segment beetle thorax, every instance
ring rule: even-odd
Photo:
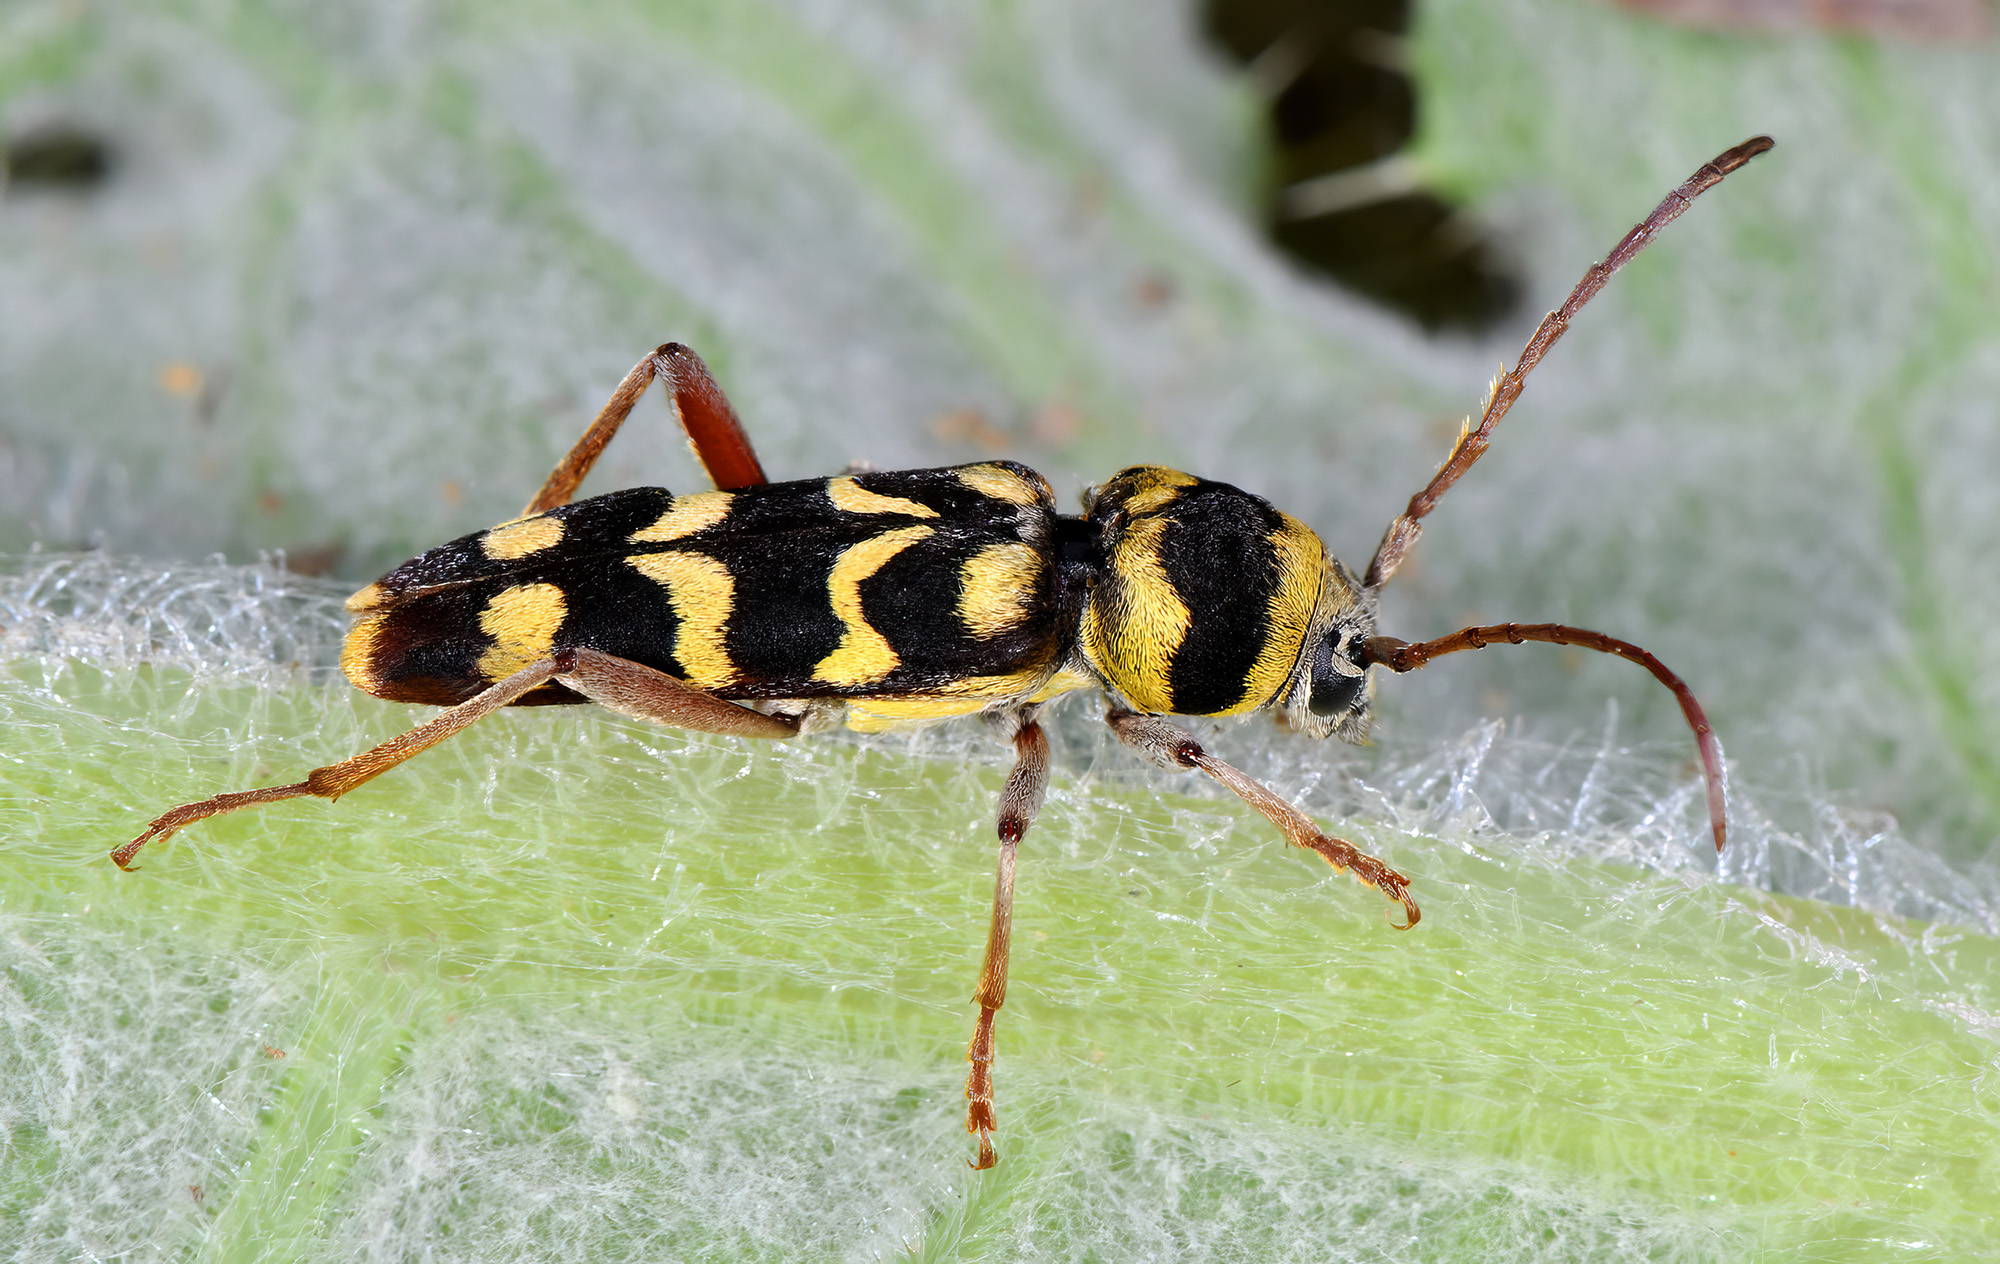
[[[1240,714],[1279,704],[1294,725],[1320,735],[1353,729],[1353,706],[1325,716],[1313,710],[1315,664],[1327,644],[1361,644],[1373,627],[1358,586],[1307,527],[1262,499],[1233,486],[1158,467],[1132,467],[1091,492],[1085,518],[1096,542],[1094,576],[1080,628],[1079,648],[1093,670],[1140,711],[1197,715]],[[1358,693],[1365,731],[1366,688]],[[1317,695],[1323,704],[1332,696],[1322,687]],[[1321,665],[1338,676],[1339,665]]]

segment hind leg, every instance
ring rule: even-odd
[[[587,649],[563,650],[494,684],[466,702],[446,710],[428,722],[340,763],[314,769],[301,783],[226,793],[174,808],[155,819],[139,837],[111,852],[111,858],[124,870],[147,843],[169,837],[179,829],[207,817],[297,797],[314,796],[334,800],[489,715],[550,680],[556,680],[623,714],[673,727],[747,737],[782,738],[797,734],[799,720],[762,714],[704,692],[646,666]]]

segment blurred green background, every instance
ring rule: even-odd
[[[1991,578],[2000,464],[2000,106],[1993,44],[1679,27],[1597,3],[1425,3],[1396,49],[1418,101],[1407,174],[1458,207],[1519,280],[1521,308],[1486,332],[1435,337],[1274,251],[1263,229],[1275,171],[1256,80],[1201,41],[1197,14],[1171,5],[772,3],[15,5],[0,10],[0,120],[12,140],[71,127],[107,144],[103,180],[58,188],[15,179],[0,211],[0,648],[0,921],[0,1247],[19,1260],[114,1258],[2000,1259],[1995,1233],[2000,594]],[[172,802],[296,776],[417,721],[337,685],[338,596],[421,548],[512,516],[627,367],[669,337],[697,346],[742,411],[775,478],[1016,455],[1071,490],[1135,461],[1164,461],[1267,494],[1357,566],[1534,322],[1625,229],[1708,156],[1758,131],[1780,146],[1710,193],[1577,322],[1388,594],[1384,630],[1412,638],[1503,619],[1570,621],[1641,642],[1690,678],[1731,753],[1736,834],[1718,872],[1705,854],[1689,742],[1667,695],[1628,667],[1544,648],[1492,651],[1384,683],[1376,745],[1360,752],[1243,725],[1210,731],[1218,748],[1415,877],[1426,920],[1398,936],[1371,895],[1281,850],[1249,813],[1108,751],[1087,701],[1061,715],[1056,792],[1027,847],[999,1070],[1002,1168],[965,1173],[960,1059],[990,884],[992,802],[1005,767],[978,727],[753,750],[574,712],[502,716],[334,807],[308,802],[197,826],[122,876],[102,856]],[[700,480],[654,399],[585,489]]]

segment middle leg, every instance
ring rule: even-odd
[[[1019,842],[1035,819],[1044,800],[1049,768],[1049,749],[1045,733],[1035,719],[1039,706],[1030,706],[1002,717],[1002,724],[1013,726],[1012,739],[1018,755],[1000,799],[997,828],[1000,845],[988,938],[974,1001],[981,1007],[978,1023],[967,1053],[970,1069],[965,1093],[969,1101],[966,1129],[978,1137],[978,1160],[972,1164],[976,1171],[991,1168],[998,1160],[990,1138],[997,1125],[993,1104],[992,1064],[995,1056],[994,1022],[1006,996],[1016,855]]]

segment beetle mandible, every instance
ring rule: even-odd
[[[1431,480],[1390,524],[1363,578],[1355,579],[1304,525],[1253,494],[1158,466],[1132,466],[1086,492],[1081,515],[1060,514],[1047,481],[1013,461],[770,484],[731,405],[693,351],[670,342],[638,363],[518,518],[424,553],[354,595],[341,667],[355,685],[383,699],[446,706],[434,720],[290,785],[226,793],[171,809],[110,855],[124,869],[143,846],[211,815],[300,796],[338,797],[504,706],[592,702],[651,723],[741,737],[788,738],[839,722],[866,732],[978,713],[1016,750],[998,807],[999,861],[969,1057],[967,1130],[978,1137],[978,1168],[992,1167],[994,1023],[1006,995],[1016,850],[1044,800],[1050,750],[1038,717],[1054,697],[1092,687],[1108,697],[1107,722],[1120,741],[1160,767],[1206,772],[1271,821],[1288,843],[1314,852],[1401,905],[1406,929],[1421,916],[1403,875],[1318,828],[1308,815],[1213,754],[1163,715],[1222,716],[1274,708],[1297,730],[1360,743],[1370,726],[1373,666],[1404,673],[1457,650],[1536,640],[1612,653],[1642,665],[1674,692],[1698,741],[1714,845],[1724,846],[1726,819],[1721,749],[1689,687],[1647,651],[1600,633],[1553,624],[1478,626],[1418,644],[1376,634],[1379,593],[1409,553],[1436,502],[1479,458],[1536,364],[1603,284],[1699,195],[1774,143],[1760,135],[1704,164],[1584,276],[1560,308],[1546,317]],[[579,484],[655,377],[666,383],[671,405],[717,490],[678,497],[661,488],[633,488],[571,503]]]

